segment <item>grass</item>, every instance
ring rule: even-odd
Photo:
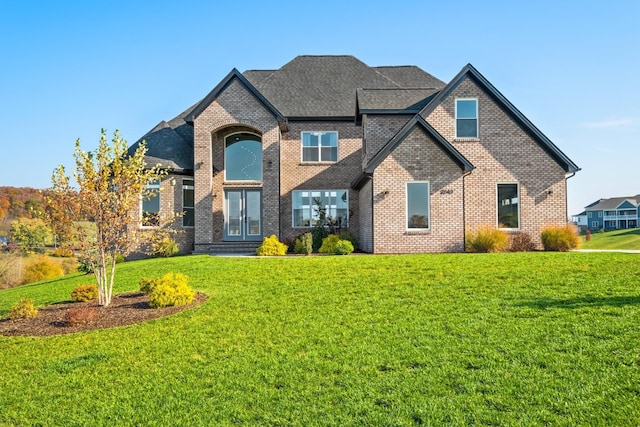
[[[0,337],[2,384],[0,395],[0,425],[399,425],[635,425],[640,416],[640,264],[636,254],[608,253],[509,253],[389,256],[250,258],[222,258],[199,256],[141,261],[118,265],[117,292],[135,290],[140,276],[158,277],[169,271],[187,273],[193,287],[208,294],[210,299],[199,308],[139,325],[48,338]],[[72,288],[92,280],[77,276],[0,291],[0,314],[7,313],[11,305],[25,295],[44,305],[68,299]]]
[[[640,229],[636,228],[634,229],[629,229],[608,231],[600,233],[598,232],[591,233],[591,238],[589,242],[585,242],[585,236],[581,236],[583,241],[581,247],[582,249],[623,250],[640,250]]]

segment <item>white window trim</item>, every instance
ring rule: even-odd
[[[316,192],[346,192],[346,211],[347,213],[346,224],[340,225],[344,228],[348,228],[350,219],[349,214],[349,189],[340,189],[336,188],[334,189],[306,189],[292,190],[291,195],[291,224],[292,228],[297,229],[311,229],[315,227],[314,225],[304,226],[295,226],[295,213],[294,194],[297,192],[307,192],[311,193]],[[313,206],[310,208],[313,209]]]
[[[520,186],[519,182],[498,182],[496,185],[496,196],[495,200],[496,204],[495,206],[496,212],[495,210],[496,216],[496,228],[501,230],[512,231],[517,231],[521,229],[522,222],[521,211],[521,195]],[[518,227],[516,228],[503,227],[499,227],[499,220],[498,209],[500,201],[499,199],[498,188],[499,185],[514,185],[514,183],[517,187],[518,209],[517,215],[518,213]]]
[[[145,185],[145,190],[157,190],[157,195],[154,197],[157,197],[159,202],[158,203],[159,208],[158,211],[158,215],[160,215],[161,209],[161,199],[160,201],[161,193],[161,182],[163,182],[159,179],[151,183]],[[140,210],[139,214],[140,222],[140,229],[151,229],[158,228],[160,225],[155,225],[149,226],[147,225],[143,225],[144,217],[143,219],[144,212],[143,207],[144,199],[144,195],[140,199]]]
[[[264,164],[263,166],[264,158],[264,154],[260,164],[262,180],[227,180],[227,158],[226,154],[227,144],[227,139],[235,135],[242,134],[249,134],[258,137],[261,141],[255,141],[260,143],[263,151],[264,151],[264,147],[262,139],[262,135],[255,132],[249,131],[238,131],[225,136],[223,143],[223,158],[224,178],[224,182],[259,183],[263,182],[264,178]]]
[[[332,164],[337,163],[340,159],[339,152],[340,142],[339,131],[321,131],[318,130],[314,131],[300,131],[300,163],[315,164],[321,163],[326,164]],[[336,134],[336,143],[337,141],[336,150],[336,161],[325,161],[321,160],[321,145],[318,146],[318,161],[305,161],[303,153],[304,149],[303,140],[303,134],[308,133],[312,134],[316,133],[321,134],[328,133],[332,133]]]
[[[455,134],[456,139],[477,139],[480,137],[479,132],[479,103],[478,98],[456,98],[455,101]],[[472,100],[476,102],[475,121],[476,119],[476,137],[470,137],[458,136],[458,101],[472,101]]]
[[[185,189],[189,190],[194,190],[194,206],[189,208],[194,210],[194,222],[195,222],[195,180],[192,178],[183,178],[182,183],[182,209],[183,215],[186,211],[185,210],[184,191]],[[192,226],[185,226],[183,220],[182,225],[183,226],[181,227],[190,229],[195,227],[195,224]],[[185,185],[184,182],[187,181],[191,181],[194,185]]]
[[[405,228],[407,232],[414,232],[427,231],[431,230],[431,216],[430,212],[431,198],[431,186],[429,181],[407,181],[405,184]],[[420,183],[425,183],[428,185],[427,204],[427,220],[428,226],[425,228],[409,228],[408,224],[409,222],[409,214],[408,199],[409,189],[408,191],[409,184],[413,183],[417,184]]]

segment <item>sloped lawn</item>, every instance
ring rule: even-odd
[[[640,229],[635,228],[633,229],[616,230],[604,232],[597,232],[591,233],[590,239],[587,243],[585,235],[581,236],[583,241],[581,248],[584,249],[611,250],[640,250]]]
[[[186,257],[119,264],[117,292],[136,290],[140,276],[157,277],[170,271],[187,273],[194,288],[210,297],[203,305],[168,317],[119,328],[40,338],[0,336],[2,385],[0,389],[0,425],[446,425],[636,425],[640,415],[640,258],[634,254],[585,253],[523,254],[245,258]],[[24,295],[42,305],[68,300],[71,289],[92,280],[86,275],[0,291],[0,316]]]

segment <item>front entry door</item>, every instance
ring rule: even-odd
[[[224,239],[231,241],[254,240],[262,240],[262,221],[261,190],[225,190],[225,216]]]

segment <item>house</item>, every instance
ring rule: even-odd
[[[508,231],[528,233],[539,246],[541,228],[549,224],[562,225],[567,219],[566,180],[580,169],[469,63],[447,84],[415,66],[369,66],[353,56],[298,56],[277,70],[232,71],[200,101],[170,121],[163,121],[142,137],[148,144],[147,163],[172,168],[169,176],[151,187],[159,196],[141,202],[142,229],[156,226],[153,220],[159,211],[186,212],[176,226],[184,231],[178,237],[183,252],[212,252],[255,247],[264,237],[274,234],[281,240],[290,240],[310,230],[318,221],[320,207],[337,228],[358,236],[360,250],[373,253],[463,252],[465,233],[487,225]]]
[[[617,197],[605,199],[601,199],[588,205],[583,213],[574,216],[574,223],[576,223],[581,231],[588,229],[592,231],[596,231],[601,229],[610,230],[637,228],[639,223],[639,216],[640,194],[628,197]]]

